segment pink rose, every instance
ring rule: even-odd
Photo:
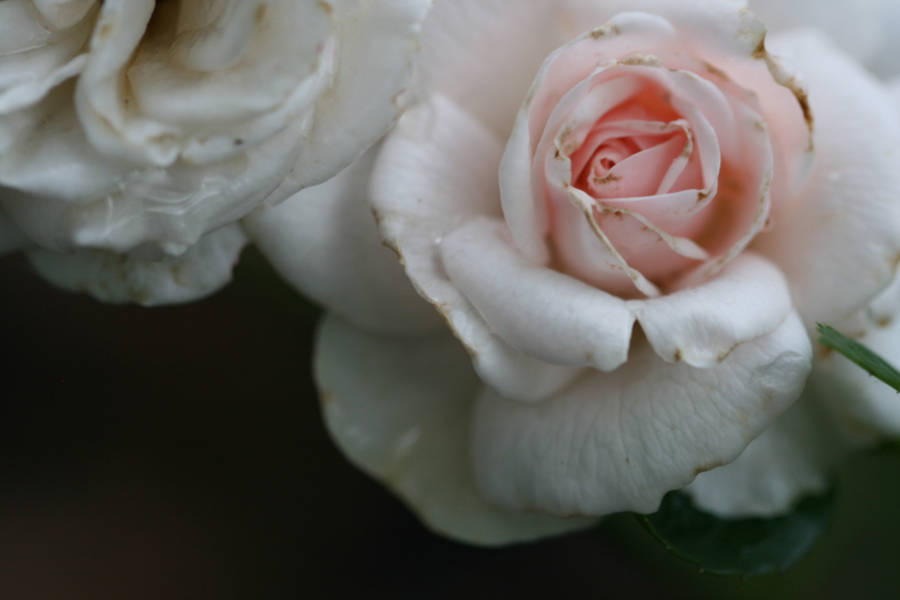
[[[688,487],[699,505],[723,514],[769,514],[783,510],[801,494],[823,488],[825,430],[810,424],[815,399],[805,399],[780,418],[801,395],[813,358],[809,335],[816,320],[835,322],[864,309],[891,280],[900,250],[900,171],[896,168],[900,118],[882,86],[816,34],[788,34],[771,41],[786,62],[769,53],[765,27],[737,0],[576,0],[531,2],[455,0],[435,5],[425,23],[415,102],[380,148],[333,180],[253,217],[251,233],[286,278],[334,311],[320,330],[316,364],[326,422],[350,459],[394,488],[431,526],[458,539],[491,544],[532,538],[586,525],[592,518],[623,510],[652,512],[668,490]],[[359,200],[368,185],[381,239],[398,254],[415,291],[438,309],[453,333],[451,337],[406,284],[391,255],[374,249],[378,238]]]

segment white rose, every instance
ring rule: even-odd
[[[150,0],[10,0],[0,3],[0,235],[0,249],[24,248],[42,275],[67,288],[84,289],[105,300],[151,304],[187,300],[210,292],[226,282],[245,239],[237,221],[262,203],[275,204],[300,189],[331,177],[369,147],[399,115],[397,96],[407,84],[419,26],[429,0],[344,0],[325,2],[286,0],[217,0],[161,2]]]
[[[286,279],[333,310],[319,332],[315,367],[327,425],[348,458],[395,490],[433,528],[459,539],[488,545],[528,539],[583,526],[593,518],[624,510],[652,512],[667,491],[685,486],[701,506],[727,516],[781,512],[801,494],[822,489],[837,437],[813,390],[797,404],[812,365],[814,324],[854,318],[890,283],[900,255],[900,116],[883,86],[818,34],[785,34],[766,41],[764,27],[739,0],[574,0],[533,2],[454,0],[435,5],[423,27],[417,105],[405,114],[373,160],[372,153],[333,180],[252,216],[250,232]],[[414,289],[440,311],[446,325],[424,310],[388,251],[380,251],[362,200],[368,188],[382,239],[398,254]]]

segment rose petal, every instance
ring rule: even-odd
[[[430,528],[461,541],[482,545],[499,545],[534,539],[590,526],[592,519],[561,519],[544,515],[506,511],[487,504],[476,489],[469,457],[470,415],[479,382],[457,342],[448,335],[407,339],[368,335],[330,315],[320,327],[316,346],[315,374],[321,395],[323,416],[335,442],[354,464],[392,488]]]
[[[229,225],[206,235],[182,256],[156,261],[99,250],[82,250],[69,254],[58,253],[42,249],[28,250],[28,258],[39,273],[54,284],[67,290],[85,292],[104,302],[117,303],[134,302],[147,306],[193,301],[215,292],[230,281],[232,270],[246,241],[246,237],[238,225]]]
[[[435,330],[443,324],[434,308],[417,295],[393,252],[382,244],[365,195],[377,146],[326,183],[306,188],[277,206],[258,209],[243,220],[250,236],[282,276],[297,289],[357,325],[369,331],[407,333]]]
[[[896,168],[900,155],[900,119],[883,87],[824,39],[813,33],[799,33],[774,37],[771,44],[802,70],[808,82],[813,111],[817,115],[815,172],[805,193],[790,210],[777,217],[772,232],[761,234],[755,246],[783,269],[790,284],[794,302],[809,328],[816,322],[836,322],[865,306],[891,279],[900,258],[900,171]]]
[[[340,0],[332,3],[335,7],[338,34],[342,45],[331,88],[319,101],[308,140],[300,150],[290,181],[295,189],[325,181],[358,156],[384,133],[403,109],[398,96],[410,83],[414,55],[419,46],[419,27],[431,4],[431,0],[381,0],[377,2]]]
[[[181,157],[194,163],[209,163],[241,154],[245,146],[262,142],[297,120],[310,120],[313,103],[331,82],[335,45],[329,13],[316,3],[285,0],[265,3],[254,0],[216,4],[165,5],[146,0],[106,0],[92,41],[88,64],[79,80],[76,96],[79,117],[92,144],[105,153],[118,155],[142,164],[168,166]],[[228,60],[236,50],[239,60]]]
[[[93,0],[54,3],[60,5],[53,10],[50,0],[46,0],[33,4],[33,0],[6,0],[0,4],[0,116],[26,107],[42,99],[50,90],[61,82],[81,72],[86,62],[85,47],[91,32],[96,10]],[[49,17],[49,27],[42,22],[32,6],[36,7],[45,18]]]
[[[49,23],[53,28],[58,29],[70,27],[74,25],[83,18],[96,3],[96,0],[30,0],[35,7],[40,13],[43,19]]]
[[[587,27],[596,27],[608,21],[616,14],[639,11],[660,17],[672,23],[679,32],[684,32],[679,36],[691,44],[688,49],[706,48],[720,55],[733,54],[748,54],[754,51],[765,32],[765,25],[747,10],[747,2],[743,0],[606,0],[599,2],[592,0],[559,0],[560,10]]]
[[[799,395],[812,361],[809,341],[799,319],[793,314],[775,332],[738,346],[725,361],[710,369],[698,369],[682,364],[670,365],[659,359],[647,344],[633,348],[629,362],[610,374],[591,373],[548,400],[534,406],[505,400],[486,388],[476,406],[473,436],[473,454],[478,485],[489,499],[505,507],[538,509],[561,515],[582,514],[599,515],[625,510],[653,512],[666,491],[686,485],[699,473],[732,460]]]
[[[499,221],[486,219],[471,222],[445,237],[440,245],[443,264],[452,282],[490,325],[491,330],[517,349],[533,357],[557,364],[592,367],[605,371],[614,370],[626,361],[634,318],[622,300],[561,273],[526,262],[515,250],[507,228]]]
[[[5,187],[0,203],[9,217],[36,242],[46,248],[64,252],[86,246],[124,252],[146,244],[173,256],[182,253],[206,232],[236,220],[260,204],[279,184],[293,162],[293,151],[302,123],[295,124],[261,144],[248,149],[244,156],[207,166],[179,163],[165,170],[156,168],[134,169],[100,153],[85,138],[70,100],[71,85],[58,86],[42,103],[7,120],[14,152],[0,153],[0,181]],[[2,139],[4,122],[0,119],[0,143]]]
[[[713,257],[707,264],[698,266],[693,282],[707,278],[739,253],[763,227],[769,214],[772,159],[769,137],[757,112],[745,103],[753,99],[703,58],[715,56],[718,48],[741,75],[746,74],[761,93],[775,90],[778,101],[785,101],[797,127],[784,127],[786,138],[806,127],[797,100],[791,95],[801,90],[795,81],[791,90],[779,85],[772,76],[787,81],[775,62],[761,49],[765,29],[753,18],[738,11],[734,5],[717,5],[710,11],[718,29],[698,42],[688,35],[696,26],[694,22],[679,31],[661,17],[638,13],[622,14],[554,52],[543,65],[519,114],[500,172],[504,212],[518,247],[533,261],[544,264],[550,255],[546,245],[548,222],[543,194],[543,158],[554,212],[553,224],[556,258],[563,262],[563,269],[606,290],[623,295],[633,294],[633,284],[645,293],[670,283],[677,273],[695,267],[693,251],[688,259],[659,230],[672,235],[671,241],[692,236],[715,215],[715,221],[728,221],[729,227],[708,227],[701,244]],[[608,93],[605,87],[620,80],[594,84],[618,70],[627,76],[648,78],[675,92],[672,101],[698,131],[697,136],[705,183],[702,190],[646,197],[604,199],[604,204],[638,211],[652,226],[626,218],[623,225],[608,219],[594,227],[602,233],[591,235],[583,215],[570,209],[571,164],[566,159],[590,132],[597,117],[622,101],[620,86]],[[734,189],[723,189],[720,205],[699,218],[694,214],[708,205],[715,196],[720,157],[726,161],[725,183],[741,178]],[[525,146],[534,149],[538,167],[531,171]],[[725,96],[717,85],[739,92],[737,100]],[[685,71],[671,71],[662,67],[699,69],[700,75]],[[658,243],[662,237],[672,251],[660,253]],[[633,53],[658,51],[665,60]],[[698,61],[684,56],[685,48],[697,52]],[[630,61],[619,66],[609,61],[628,56]],[[718,138],[723,141],[722,152],[715,144]],[[683,14],[672,22],[685,23]],[[678,53],[667,53],[677,43]],[[555,155],[549,142],[556,139]],[[710,79],[727,79],[714,85]]]
[[[776,330],[793,309],[785,277],[769,261],[747,252],[739,257],[717,277],[701,285],[650,300],[625,301],[555,271],[528,263],[513,247],[507,228],[494,220],[475,220],[444,237],[441,244],[442,263],[453,285],[473,305],[493,333],[521,353],[555,365],[586,366],[605,371],[614,370],[627,360],[633,322],[637,319],[655,352],[667,362],[684,362],[695,367],[711,367],[723,361],[739,345]]]
[[[424,23],[422,35],[422,53],[418,67],[418,91],[423,98],[433,93],[444,95],[497,134],[505,138],[509,132],[517,110],[544,58],[555,48],[578,33],[584,24],[560,20],[560,5],[553,0],[537,0],[526,3],[503,0],[456,0],[452,2],[437,2]]]
[[[529,400],[542,398],[573,379],[579,370],[546,364],[514,350],[492,333],[479,314],[450,281],[440,262],[439,243],[442,238],[464,224],[481,216],[500,216],[496,174],[501,151],[500,143],[491,132],[443,97],[435,96],[431,100],[408,111],[384,144],[375,168],[371,185],[372,205],[380,224],[380,231],[386,243],[397,249],[409,277],[419,293],[435,305],[470,352],[480,376],[509,396]]]
[[[606,0],[602,3],[591,0],[560,0],[559,8],[581,23],[606,23],[615,13],[627,11],[645,11],[669,21],[679,33],[677,55],[665,53],[666,62],[677,68],[688,68],[684,61],[694,63],[698,59],[708,78],[726,84],[731,80],[738,85],[755,93],[761,107],[761,113],[768,125],[776,155],[775,178],[773,184],[773,200],[777,206],[781,198],[791,198],[807,180],[811,163],[810,140],[812,117],[807,105],[807,94],[795,72],[784,68],[779,59],[767,53],[765,44],[766,26],[747,7],[744,0]],[[608,31],[602,27],[597,32]]]
[[[654,350],[660,357],[669,362],[683,361],[693,367],[711,367],[727,358],[739,345],[775,330],[793,310],[787,281],[776,267],[760,256],[745,251],[715,278],[699,286],[682,290],[654,299],[628,301],[628,307],[635,315]]]
[[[845,454],[847,449],[840,441],[832,423],[817,405],[817,400],[806,393],[803,398],[794,404],[746,448],[736,460],[728,464],[700,474],[685,490],[701,509],[726,518],[745,517],[772,517],[786,512],[803,497],[822,493],[828,489],[830,471]]]

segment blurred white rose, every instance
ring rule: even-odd
[[[327,180],[369,147],[399,115],[398,96],[408,81],[420,22],[428,8],[428,0],[194,0],[5,0],[0,7],[0,249],[24,248],[41,274],[67,288],[85,290],[104,300],[152,304],[187,300],[209,293],[226,282],[245,238],[237,221],[262,203],[276,204],[301,188]]]

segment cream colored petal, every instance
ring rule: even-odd
[[[816,162],[810,183],[788,212],[777,217],[770,232],[757,237],[756,248],[781,267],[790,285],[794,303],[809,328],[817,322],[834,323],[865,307],[892,278],[900,261],[900,173],[900,116],[883,86],[819,34],[806,32],[771,37],[771,46],[804,73],[809,89],[809,97],[816,120],[815,141]]]
[[[341,48],[332,86],[318,101],[312,127],[296,161],[290,182],[296,189],[325,181],[361,154],[389,129],[405,107],[401,96],[410,84],[413,66],[419,46],[419,34],[422,20],[432,4],[431,0],[341,0],[334,3]]]
[[[436,95],[431,102],[417,106],[406,113],[384,143],[374,170],[371,190],[373,206],[384,241],[398,251],[409,277],[418,292],[440,310],[456,334],[472,355],[477,370],[484,379],[507,395],[525,400],[538,400],[576,378],[579,369],[549,364],[525,355],[501,340],[450,280],[440,260],[439,251],[441,239],[464,224],[482,216],[497,217],[500,210],[496,174],[501,152],[500,142],[489,130],[445,98]]]
[[[823,493],[828,489],[833,468],[850,450],[834,428],[834,424],[818,405],[818,401],[807,388],[802,397],[746,448],[736,460],[728,464],[700,474],[685,490],[701,509],[724,517],[770,517],[783,514],[804,497]]]
[[[87,45],[96,17],[98,4],[92,0],[6,0],[0,3],[0,116],[25,108],[39,101],[59,83],[80,73],[86,62]]]
[[[28,251],[28,258],[39,274],[54,284],[67,290],[85,292],[104,302],[119,303],[129,302],[149,306],[189,302],[212,294],[230,281],[232,270],[246,241],[245,236],[239,226],[233,224],[207,234],[181,256],[159,260],[152,260],[126,254],[118,254],[106,251],[86,249],[67,254],[40,249]]]
[[[367,189],[373,161],[377,153],[377,146],[333,178],[322,184],[306,188],[279,205],[259,209],[243,220],[251,238],[283,277],[297,289],[342,317],[369,331],[380,332],[409,333],[434,330],[444,326],[437,311],[417,294],[405,274],[394,252],[382,244],[368,201]]]
[[[473,453],[479,487],[491,501],[509,508],[542,510],[561,515],[579,514],[597,516],[627,510],[648,513],[656,509],[664,493],[688,484],[697,474],[734,460],[741,451],[799,397],[811,365],[810,343],[798,317],[792,314],[776,331],[740,345],[725,360],[714,367],[703,369],[663,362],[647,344],[634,345],[628,362],[612,373],[591,372],[552,397],[532,405],[504,399],[485,388],[475,409]]]
[[[526,541],[591,526],[591,519],[562,519],[545,515],[507,511],[487,504],[475,486],[469,451],[471,412],[479,382],[458,342],[446,334],[415,339],[368,335],[330,315],[319,329],[314,369],[320,391],[324,420],[336,443],[354,464],[392,489],[429,527],[442,534],[467,543],[494,546]]]

